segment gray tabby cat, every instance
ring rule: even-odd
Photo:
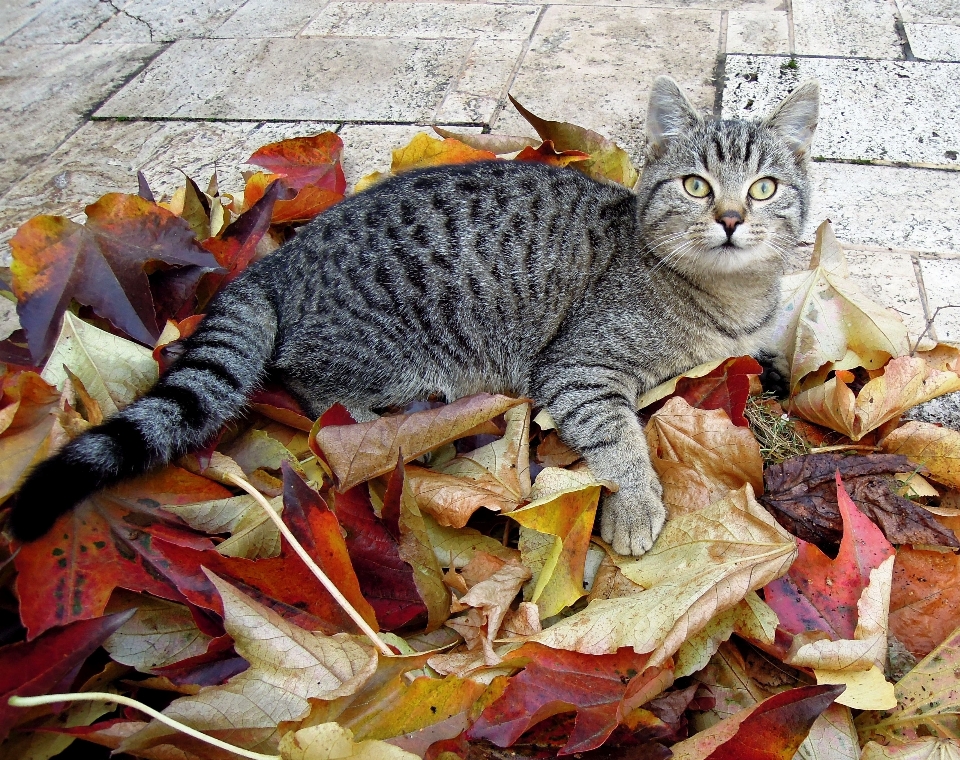
[[[216,298],[197,332],[182,344],[183,354],[148,394],[103,424],[79,437],[33,470],[17,495],[10,522],[16,536],[27,541],[45,534],[57,517],[96,490],[169,461],[209,441],[269,374],[283,382],[312,417],[339,401],[361,418],[372,418],[374,410],[436,393],[449,400],[483,391],[527,395],[550,412],[567,444],[582,452],[594,475],[620,486],[603,503],[601,533],[617,552],[639,555],[650,548],[666,520],[661,491],[635,410],[639,395],[662,381],[707,360],[761,352],[778,304],[781,255],[795,243],[808,210],[807,156],[818,115],[818,85],[808,81],[762,122],[719,121],[702,118],[670,78],[660,77],[654,82],[647,121],[649,154],[637,192],[593,181],[577,171],[526,163],[490,162],[415,171],[390,179],[327,210],[277,251],[249,268]]]

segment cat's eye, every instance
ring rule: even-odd
[[[772,197],[776,191],[777,187],[776,181],[773,178],[767,177],[758,180],[751,185],[748,192],[751,198],[758,200],[766,200]]]
[[[683,186],[688,194],[696,198],[703,198],[707,196],[711,193],[711,188],[708,182],[700,176],[694,175],[690,175],[683,180]]]

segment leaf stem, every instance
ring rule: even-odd
[[[837,451],[850,450],[878,452],[881,447],[863,444],[839,444],[829,446],[815,447],[810,449],[810,454],[819,453],[824,453]]]
[[[238,486],[254,498],[309,569],[363,632],[385,656],[391,657],[395,654],[354,608],[334,584],[314,561],[295,537],[280,517],[271,507],[263,495],[250,483],[234,474],[227,472],[226,479]]]
[[[83,693],[73,693],[57,694],[29,697],[11,696],[7,704],[16,707],[32,707],[42,705],[76,701],[101,701],[120,704],[134,708],[182,733],[186,734],[194,738],[251,760],[281,760],[280,756],[260,753],[241,748],[205,734],[189,726],[185,725],[138,701],[126,696],[104,692],[87,692]]]

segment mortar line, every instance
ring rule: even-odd
[[[488,132],[492,130],[506,106],[507,96],[510,92],[524,60],[532,45],[533,40],[545,15],[549,5],[541,6],[530,33],[525,40],[520,53],[508,78],[506,85],[502,88],[497,102],[487,124],[483,126],[483,131]]]
[[[716,64],[714,70],[714,78],[715,94],[713,106],[713,116],[718,119],[721,118],[723,93],[725,88],[725,69],[729,14],[728,10],[721,11],[719,37],[719,49]]]
[[[784,2],[787,14],[788,30],[788,51],[791,58],[795,56],[796,52],[795,39],[795,32],[793,6],[792,0],[784,0]]]

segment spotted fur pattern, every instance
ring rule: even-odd
[[[12,515],[14,534],[27,541],[45,533],[56,518],[94,490],[157,466],[209,441],[268,374],[281,380],[313,417],[339,401],[361,418],[372,418],[378,409],[434,394],[450,400],[481,391],[528,395],[551,413],[565,442],[582,452],[595,476],[619,485],[603,504],[601,532],[618,552],[640,554],[651,546],[666,519],[660,489],[635,410],[638,396],[663,380],[707,360],[761,351],[777,305],[781,255],[795,243],[808,207],[806,164],[816,114],[817,84],[803,85],[766,122],[718,121],[701,118],[672,81],[662,76],[654,84],[648,118],[648,157],[637,192],[591,180],[579,172],[526,163],[490,162],[415,171],[388,180],[329,209],[279,250],[249,268],[214,300],[197,333],[183,343],[183,354],[150,392],[101,426],[83,434],[33,471],[20,490]],[[759,177],[774,177],[779,187],[770,201],[752,201],[746,190]],[[704,177],[714,192],[697,199],[684,190],[684,177]],[[744,220],[728,238],[718,217],[731,209]]]

